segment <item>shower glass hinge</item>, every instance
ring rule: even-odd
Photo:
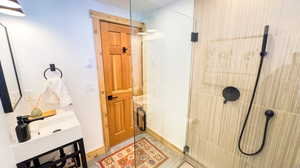
[[[199,34],[198,32],[192,32],[191,35],[191,41],[194,42],[198,42],[198,38]]]
[[[184,146],[183,154],[184,153],[185,154],[190,152],[190,147],[186,145],[187,146]]]

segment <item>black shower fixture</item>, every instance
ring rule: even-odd
[[[266,120],[265,124],[263,137],[262,139],[262,143],[260,147],[257,151],[250,153],[245,152],[242,148],[241,145],[241,144],[245,130],[252,108],[254,100],[258,85],[260,77],[264,59],[265,56],[267,56],[267,51],[266,51],[269,33],[269,26],[268,24],[265,28],[264,32],[263,39],[262,49],[260,53],[261,59],[260,57],[260,62],[255,83],[254,89],[253,90],[252,95],[244,123],[243,124],[241,132],[239,137],[238,146],[240,152],[245,155],[249,156],[253,156],[258,154],[264,150],[266,139],[269,123],[269,122],[274,115],[275,115],[274,111],[270,110],[266,110],[265,113]]]
[[[230,86],[225,88],[224,87],[223,94],[224,100],[224,104],[225,104],[229,101],[234,101],[238,100],[240,96],[240,92],[236,87]]]

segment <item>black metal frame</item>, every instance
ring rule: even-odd
[[[7,87],[6,82],[5,80],[3,71],[1,61],[0,62],[0,96],[2,103],[3,109],[5,113],[12,112],[13,110],[13,109],[10,98]]]
[[[42,154],[35,157],[22,162],[17,164],[17,168],[63,168],[67,160],[67,159],[74,158],[78,167],[82,166],[82,168],[88,168],[86,159],[86,155],[85,150],[83,138],[75,141],[62,146]],[[44,156],[54,152],[59,150],[60,154],[60,159],[53,161],[47,162],[41,165],[39,159]],[[74,152],[70,154],[66,155],[63,150],[66,147],[70,146],[73,145],[74,147]],[[33,167],[31,166],[33,163]]]
[[[0,26],[1,26],[4,28],[6,35],[9,48],[11,56],[12,62],[14,69],[15,74],[18,86],[20,96],[18,100],[14,106],[12,106],[8,90],[6,83],[4,74],[3,69],[1,65],[1,60],[0,63],[0,96],[2,103],[3,108],[5,113],[8,113],[13,112],[13,111],[19,103],[23,95],[22,94],[22,93],[18,76],[16,68],[16,66],[12,50],[12,46],[11,45],[7,28],[1,23],[0,22]]]

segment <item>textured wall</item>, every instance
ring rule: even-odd
[[[189,115],[188,144],[191,148],[191,156],[209,168],[298,168],[300,164],[300,72],[300,0],[229,0],[225,1],[213,0],[196,0],[197,4],[195,15],[196,30],[200,32],[200,42],[194,46],[193,77],[192,81],[191,110]],[[239,134],[247,111],[255,81],[259,63],[263,29],[269,23],[271,36],[269,40],[268,48],[269,54],[265,59],[257,93],[242,144],[243,149],[248,152],[252,152],[258,149],[261,143],[265,120],[264,112],[268,109],[274,110],[276,115],[271,121],[265,149],[261,154],[253,157],[247,157],[240,154],[237,147]],[[241,92],[241,97],[238,101],[224,105],[223,103],[222,90],[227,86],[234,86],[239,88]]]

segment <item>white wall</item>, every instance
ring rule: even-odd
[[[22,18],[9,17],[5,15],[0,15],[0,21],[7,26],[12,40],[14,51],[23,90],[28,94],[37,95],[43,84],[44,80],[42,74],[43,70],[51,63],[54,63],[64,71],[64,79],[70,90],[71,95],[73,98],[75,109],[83,129],[87,151],[90,151],[103,146],[103,135],[101,125],[100,107],[99,103],[94,43],[92,27],[91,21],[88,10],[92,9],[124,17],[128,17],[130,13],[126,10],[122,10],[111,6],[101,4],[92,0],[88,0],[84,1],[80,0],[22,0],[21,3],[27,16]],[[155,15],[150,16],[146,19],[148,27],[152,26],[160,31],[157,36],[162,36],[162,38],[146,42],[147,47],[146,52],[148,56],[149,67],[148,71],[149,100],[150,105],[149,112],[149,127],[153,129],[179,147],[182,148],[185,143],[186,121],[188,106],[188,97],[190,62],[191,54],[190,33],[192,30],[192,20],[193,0],[182,0],[174,5],[155,11]],[[19,112],[29,112],[22,108],[18,108]]]
[[[0,100],[0,159],[1,167],[6,168],[11,168],[16,167],[15,164],[14,157],[12,151],[9,147],[10,141],[9,139],[8,128],[4,111],[2,107],[2,103]]]
[[[22,87],[26,94],[37,95],[41,89],[44,83],[43,72],[51,63],[55,63],[64,73],[64,79],[70,91],[72,97],[75,110],[82,125],[87,152],[103,146],[103,138],[98,91],[97,75],[95,61],[95,51],[92,26],[91,20],[89,14],[89,8],[119,16],[128,17],[129,11],[102,4],[93,0],[22,0],[21,3],[27,16],[23,18],[10,17],[5,15],[0,15],[0,21],[7,26],[12,41]],[[23,108],[19,107],[17,111],[28,112]]]
[[[193,29],[193,0],[181,0],[173,4],[152,12],[144,20],[148,29],[155,29],[159,32],[146,36],[144,40],[145,48],[145,54],[147,78],[148,106],[147,112],[148,116],[148,127],[152,129],[181,149],[183,149],[185,142],[188,111],[189,88],[189,84],[191,64],[191,49],[190,34]]]

